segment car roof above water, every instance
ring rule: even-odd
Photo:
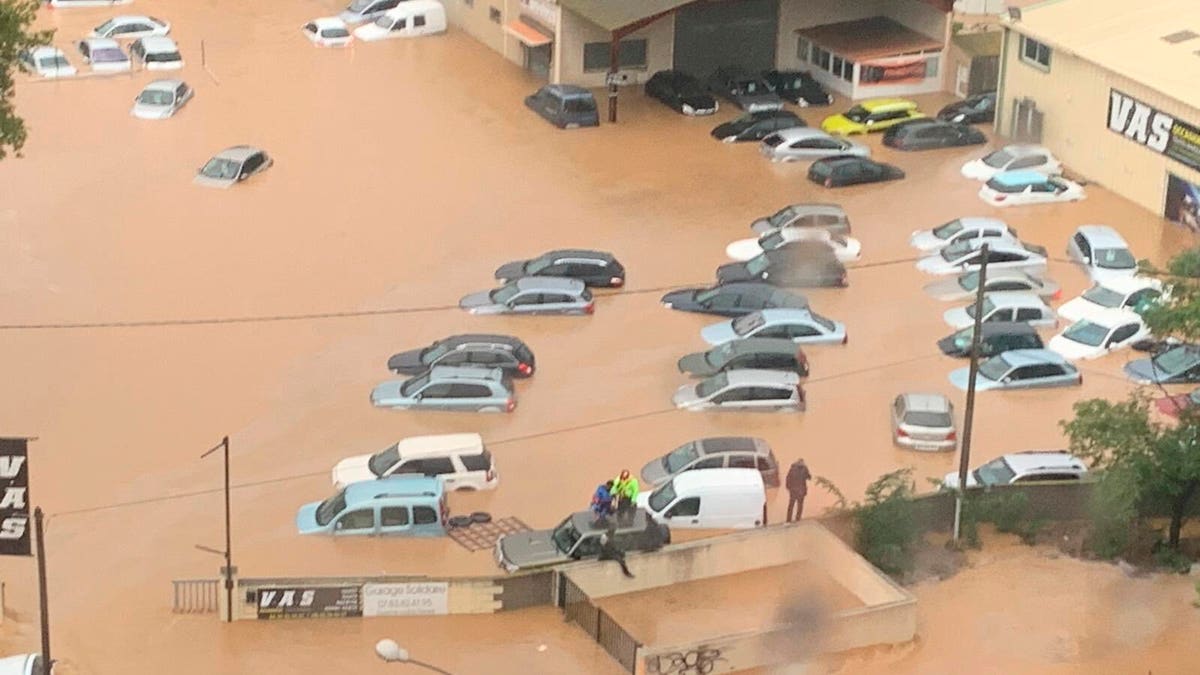
[[[345,498],[348,510],[353,505],[386,497],[415,496],[420,497],[439,498],[443,492],[443,487],[439,478],[410,475],[405,475],[352,483],[345,490]]]
[[[226,159],[236,161],[243,161],[249,158],[249,157],[262,151],[254,147],[246,145],[239,145],[227,148],[216,155],[217,158]]]
[[[1050,178],[1045,174],[1030,170],[1019,170],[999,173],[991,179],[1000,185],[1007,187],[1027,186],[1046,183]]]
[[[1114,228],[1104,225],[1091,225],[1083,225],[1078,228],[1077,232],[1084,235],[1093,246],[1095,248],[1129,248],[1126,242],[1123,238]]]
[[[437,340],[433,344],[454,348],[464,345],[494,345],[503,346],[513,350],[525,345],[521,339],[513,336],[498,334],[456,334]]]
[[[1019,474],[1042,469],[1052,469],[1071,468],[1086,471],[1088,466],[1065,450],[1053,451],[1035,450],[1008,454],[1002,457],[1010,467]]]
[[[617,532],[639,532],[646,529],[649,520],[644,509],[639,508],[634,513],[632,518],[627,520],[616,518],[609,519],[606,524],[598,524],[595,519],[595,514],[590,511],[584,511],[573,513],[569,518],[573,526],[582,534],[605,532],[614,525]]]
[[[503,370],[498,368],[488,368],[453,366],[434,366],[430,372],[430,380],[477,380],[502,381],[504,377]]]
[[[800,381],[798,374],[794,372],[759,369],[736,369],[723,372],[731,386],[780,385],[797,385]]]
[[[906,410],[910,412],[950,413],[952,405],[946,396],[940,394],[922,393],[905,393],[901,395],[903,397]]]
[[[1004,352],[992,358],[1001,358],[1012,367],[1017,367],[1029,365],[1040,365],[1049,363],[1070,366],[1069,362],[1062,356],[1055,352],[1047,349],[1019,349]]]
[[[738,339],[713,348],[716,349],[729,348],[736,354],[765,353],[795,355],[799,349],[794,341],[784,338],[751,338]]]
[[[584,289],[585,285],[583,281],[571,278],[543,276],[533,276],[529,277],[522,277],[515,282],[519,290],[526,291],[532,290],[539,291],[558,291],[579,293]]]

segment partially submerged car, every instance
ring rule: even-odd
[[[1079,227],[1069,241],[1066,252],[1071,259],[1083,266],[1093,281],[1102,281],[1137,275],[1138,267],[1136,258],[1121,235],[1112,227],[1101,225],[1084,225]]]
[[[725,143],[731,143],[745,141],[758,141],[781,130],[786,129],[805,126],[805,121],[790,111],[779,109],[772,109],[747,113],[731,121],[717,125],[711,132],[712,137]]]
[[[784,338],[798,344],[847,344],[847,335],[845,325],[827,318],[809,309],[772,309],[757,312],[733,319],[708,325],[701,330],[701,338],[710,345],[718,345],[731,341],[748,338]]]
[[[1088,476],[1088,468],[1084,462],[1065,451],[1044,451],[1038,450],[1007,454],[993,460],[967,473],[967,488],[988,487],[1021,483],[1045,481],[1078,481]],[[953,490],[958,488],[959,482],[958,472],[946,474],[942,483],[942,488]]]
[[[924,253],[931,253],[956,243],[979,239],[1017,241],[1018,232],[1000,219],[983,217],[965,217],[952,220],[932,229],[913,231],[909,241],[911,246]]]
[[[1128,310],[1120,309],[1108,309],[1077,321],[1049,341],[1048,348],[1071,360],[1098,358],[1112,352],[1131,345],[1148,337],[1151,333],[1138,315]]]
[[[458,334],[437,340],[426,347],[399,352],[387,360],[388,369],[398,374],[419,374],[439,365],[480,367],[485,368],[499,368],[512,377],[529,377],[536,371],[535,358],[531,349],[520,339],[512,336],[488,334]]]
[[[1129,378],[1140,384],[1176,384],[1200,382],[1200,345],[1184,343],[1161,352],[1150,358],[1138,359],[1125,364],[1124,371]]]
[[[936,254],[923,258],[917,262],[916,268],[925,273],[939,275],[960,274],[964,272],[977,271],[985,258],[981,247],[985,244],[989,245],[986,257],[988,264],[988,272],[1004,269],[1017,269],[1040,272],[1045,269],[1049,254],[1045,248],[1037,245],[1020,242],[972,240],[945,247]]]
[[[765,252],[747,261],[728,263],[719,267],[716,272],[718,283],[757,280],[784,287],[848,287],[848,279],[845,268],[830,247],[820,242],[798,241],[786,247]]]
[[[137,15],[118,15],[95,27],[90,33],[89,37],[97,38],[130,39],[157,36],[164,36],[170,33],[171,27],[169,23],[151,16]]]
[[[180,69],[185,65],[175,41],[169,37],[157,36],[138,38],[131,44],[129,51],[131,58],[138,60],[146,70],[175,70]]]
[[[89,38],[78,42],[78,48],[85,63],[89,64],[94,72],[121,72],[131,70],[131,60],[122,50],[116,40],[104,38]]]
[[[732,317],[741,316],[765,309],[807,309],[809,305],[805,296],[762,282],[750,281],[724,283],[708,288],[689,288],[672,291],[664,295],[661,300],[664,306],[670,309]]]
[[[1019,349],[1044,349],[1044,343],[1034,327],[1025,322],[989,322],[981,324],[979,344],[979,357],[989,357],[1007,351]],[[947,356],[963,358],[969,357],[974,333],[974,325],[963,328],[938,341],[936,346]]]
[[[798,375],[793,372],[756,369],[737,369],[722,372],[694,384],[683,385],[675,393],[672,400],[677,408],[690,411],[728,411],[771,412],[804,411],[806,407],[806,397]]]
[[[388,535],[413,536],[444,536],[448,528],[449,511],[445,499],[445,489],[440,480],[426,476],[402,475],[349,484],[335,495],[323,501],[305,504],[298,510],[295,520],[298,532],[303,535],[367,536]]]
[[[353,38],[345,22],[337,17],[321,17],[308,22],[302,28],[302,32],[314,45],[329,47],[345,47],[353,42]]]
[[[1027,170],[1050,175],[1058,175],[1062,173],[1062,165],[1048,149],[1037,145],[1017,144],[1007,146],[990,153],[979,159],[969,161],[962,167],[961,172],[964,177],[985,182],[1003,172]]]
[[[826,244],[834,253],[836,258],[843,263],[857,261],[861,256],[861,242],[856,239],[833,234],[823,229],[785,228],[754,237],[733,242],[726,247],[726,254],[731,260],[742,261],[748,260],[764,252],[784,248],[799,242],[818,242]]]
[[[702,116],[714,114],[719,108],[719,104],[695,77],[687,73],[676,70],[665,70],[654,73],[644,85],[644,95],[657,99],[668,107],[686,116]]]
[[[847,235],[851,234],[851,226],[848,216],[840,205],[825,203],[796,203],[784,207],[769,216],[757,219],[751,223],[750,227],[754,233],[760,235],[782,228],[817,228],[826,229],[835,234]]]
[[[780,487],[779,465],[768,443],[761,438],[747,437],[711,437],[690,441],[647,463],[640,471],[641,480],[647,488],[662,484],[679,474],[689,471],[728,468],[757,468],[766,487]]]
[[[1082,376],[1078,369],[1057,353],[1046,349],[1022,349],[1003,352],[979,364],[976,391],[1040,388],[1082,385]],[[952,385],[964,391],[968,389],[969,367],[953,370],[948,377]]]
[[[1157,279],[1141,276],[1120,276],[1095,283],[1079,296],[1065,303],[1058,308],[1059,315],[1068,320],[1073,321],[1090,317],[1109,309],[1128,309],[1140,314],[1157,301],[1162,295],[1162,282]]]
[[[830,188],[903,179],[906,175],[901,169],[893,165],[854,155],[839,155],[815,161],[808,170],[807,177],[812,182]]]
[[[41,46],[20,52],[19,61],[24,68],[40,77],[49,78],[69,77],[77,74],[76,68],[70,64],[62,50],[51,46]]]
[[[534,258],[509,262],[500,266],[493,275],[496,279],[505,282],[520,278],[533,276],[574,278],[584,282],[587,286],[600,287],[619,287],[625,284],[625,269],[612,253],[587,249],[560,249],[548,251]]]
[[[190,101],[194,95],[194,90],[182,80],[154,80],[145,86],[135,99],[131,112],[132,116],[142,119],[166,119],[171,117]]]
[[[801,377],[807,377],[809,373],[808,359],[801,348],[792,340],[787,338],[763,338],[751,337],[725,342],[706,351],[685,355],[676,364],[681,373],[695,377],[708,377],[727,370],[748,369],[782,370],[795,373]]]
[[[980,189],[978,195],[982,201],[996,207],[1004,207],[1050,203],[1061,203],[1083,200],[1086,195],[1081,185],[1059,176],[1049,176],[1032,170],[1024,170],[1001,173],[988,180]]]
[[[492,315],[497,314],[547,315],[591,315],[595,308],[594,298],[582,280],[559,277],[549,277],[531,276],[513,280],[494,290],[477,292],[463,297],[459,303],[460,307],[472,314]]]
[[[905,393],[897,396],[893,401],[890,412],[893,443],[898,446],[919,451],[943,451],[956,449],[957,443],[953,406],[947,397],[941,394],[923,393]]]
[[[353,456],[340,460],[331,471],[331,479],[336,489],[343,489],[352,483],[409,475],[424,476],[439,479],[446,491],[471,491],[496,489],[499,479],[491,453],[485,446],[481,436],[476,433],[457,433],[407,437],[376,453]]]
[[[808,161],[841,155],[852,155],[866,157],[870,155],[869,147],[851,141],[844,137],[830,135],[819,129],[807,127],[793,127],[773,133],[764,138],[760,145],[760,153],[772,161],[779,162]]]
[[[928,118],[924,118],[893,126],[885,132],[882,141],[885,146],[904,151],[912,151],[927,150],[983,144],[987,142],[987,137],[980,131],[969,124],[949,122]]]
[[[935,116],[942,121],[973,124],[993,122],[996,110],[997,92],[991,91],[970,96],[962,100],[951,103],[945,106]]]
[[[424,374],[404,380],[393,380],[384,382],[376,386],[370,394],[372,406],[397,410],[420,409],[481,412],[512,412],[516,406],[516,398],[511,379],[499,368],[487,368],[452,366],[435,366]]]
[[[1062,293],[1061,288],[1057,282],[1026,270],[1019,269],[992,269],[990,264],[983,290],[988,295],[1008,293],[1033,293],[1046,301],[1059,299]],[[959,274],[956,278],[931,282],[924,287],[924,291],[936,300],[947,301],[956,301],[969,300],[976,297],[981,274],[977,269]]]
[[[600,552],[600,536],[612,530],[612,544],[619,550],[626,553],[654,551],[671,542],[669,526],[655,523],[643,509],[638,509],[628,518],[611,517],[598,522],[590,511],[577,512],[569,516],[553,529],[504,534],[497,540],[494,554],[497,564],[509,573],[597,557]]]
[[[878,98],[865,100],[855,105],[845,112],[827,117],[821,124],[822,129],[832,134],[852,135],[883,131],[892,126],[911,120],[926,117],[919,111],[916,103],[909,100],[894,98]]]
[[[709,89],[750,113],[771,110],[777,110],[783,108],[783,101],[764,80],[747,72],[738,66],[727,66],[718,69],[711,74],[708,81]]]
[[[806,71],[786,71],[770,70],[762,73],[762,77],[774,93],[786,101],[792,102],[801,107],[831,105],[834,97]]]
[[[1058,324],[1054,311],[1037,296],[1030,293],[1004,293],[993,296],[984,296],[982,306],[982,322],[1025,322],[1035,327],[1052,327]],[[944,321],[956,330],[975,325],[976,304],[972,304],[947,310],[943,315]]]
[[[199,169],[193,183],[204,186],[226,188],[243,181],[273,166],[273,160],[263,150],[247,145],[240,145],[228,148],[220,152]]]

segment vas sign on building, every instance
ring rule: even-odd
[[[28,495],[29,477],[27,461],[27,439],[0,439],[0,555],[31,555],[30,513]]]
[[[1114,89],[1109,92],[1108,125],[1111,130],[1158,153],[1162,154],[1194,169],[1200,170],[1200,128],[1177,120],[1172,116]]]

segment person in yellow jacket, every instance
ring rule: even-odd
[[[623,516],[627,518],[631,517],[636,507],[640,487],[637,478],[632,476],[628,469],[621,471],[618,477],[613,481],[612,494],[617,502],[617,512],[619,517]]]

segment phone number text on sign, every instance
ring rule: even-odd
[[[448,613],[448,582],[414,582],[412,583],[384,583],[363,585],[363,616],[400,616],[423,615],[443,615]]]

